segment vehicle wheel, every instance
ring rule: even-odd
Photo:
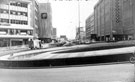
[[[130,63],[135,64],[135,57],[131,57],[130,59]]]

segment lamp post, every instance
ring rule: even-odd
[[[78,1],[78,27],[80,27],[80,4],[79,0]]]
[[[80,31],[80,4],[79,0],[78,1],[78,27],[79,29],[78,30],[79,34],[78,32],[79,36],[78,38],[80,43],[81,40]]]

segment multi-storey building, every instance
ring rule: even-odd
[[[95,28],[97,32],[95,33],[98,35],[98,39],[101,40],[107,40],[111,39],[120,40],[124,40],[135,39],[135,10],[134,12],[135,6],[135,1],[133,0],[99,0],[99,1],[94,8],[95,25]]]
[[[40,24],[40,28],[39,32],[40,32],[39,38],[43,41],[46,42],[50,41],[50,40],[52,37],[52,14],[51,3],[47,2],[49,3],[40,3],[39,6],[39,13],[40,11],[39,18],[40,23],[39,21]]]
[[[122,0],[123,6],[122,4],[123,8],[122,6],[122,13],[123,11],[122,15],[122,19],[123,23],[122,22],[124,35],[125,36],[124,39],[135,39],[135,9],[134,11],[135,7],[135,0]]]
[[[96,35],[94,25],[94,14],[90,15],[86,20],[86,24],[85,22],[86,27],[85,25],[86,35],[86,39],[89,40],[95,39],[96,41]],[[95,37],[94,38],[94,36],[95,36]]]
[[[37,20],[37,24],[35,20],[38,19],[38,14],[37,16],[35,15],[38,10],[38,6],[36,6],[34,5],[38,3],[34,0],[17,0],[19,1],[15,0],[17,1],[11,1],[8,3],[4,3],[0,4],[0,46],[4,47],[5,46],[12,46],[26,44],[28,43],[28,39],[32,38],[36,35],[37,35],[35,31],[35,28],[39,29],[38,28],[38,22]]]
[[[31,20],[31,23],[30,23],[33,28],[34,28],[33,32],[33,36],[36,38],[39,38],[39,33],[40,35],[39,28],[39,4],[37,0],[29,0],[33,3],[29,6],[31,6],[31,18],[30,16]]]
[[[69,39],[65,36],[67,35],[60,35],[60,40],[63,41],[67,41]]]
[[[76,40],[80,42],[83,42],[85,39],[85,34],[84,27],[78,27],[76,30]]]
[[[56,39],[57,37],[57,32],[56,28],[52,28],[52,39]]]
[[[123,36],[122,20],[122,0],[99,0],[99,1],[94,8],[95,24],[95,28],[97,31],[98,39],[101,40],[106,40],[113,39],[122,40]]]

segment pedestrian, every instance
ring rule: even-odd
[[[42,48],[42,45],[40,40],[39,43],[40,48]]]
[[[30,39],[29,44],[29,48],[32,49],[33,49],[34,45],[33,41],[34,40]]]

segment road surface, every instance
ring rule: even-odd
[[[132,64],[127,63],[125,64],[112,64],[108,65],[90,66],[74,67],[56,68],[48,68],[30,69],[0,69],[0,82],[134,82],[134,65]]]

